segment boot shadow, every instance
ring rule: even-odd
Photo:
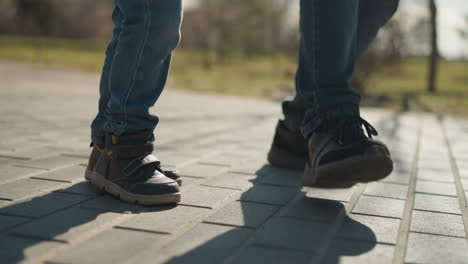
[[[236,227],[215,237],[184,254],[173,258],[165,262],[170,264],[193,263],[223,263],[232,253],[236,252],[235,258],[229,259],[229,263],[256,263],[310,263],[317,257],[316,246],[320,247],[323,237],[322,227],[330,224],[322,220],[298,219],[294,216],[282,215],[271,221],[276,223],[268,223],[264,226],[253,228],[258,222],[258,218],[252,217],[252,213],[242,204],[244,222],[243,226]],[[358,256],[371,250],[377,245],[375,233],[368,227],[344,215],[345,219],[337,234],[338,238],[334,239],[322,257],[320,262],[329,263],[339,263],[342,256]],[[327,200],[307,197],[305,192],[301,191],[299,186],[294,190],[302,196],[294,202],[300,204],[300,208],[314,212],[307,216],[319,219],[337,212],[345,213],[343,203],[333,200]],[[284,177],[295,177],[299,183],[303,172],[294,172],[265,165],[256,172],[257,177],[252,182],[258,183],[260,179],[274,173],[285,173]],[[286,228],[281,231],[281,221],[305,221],[307,229],[302,230],[290,225],[290,230]],[[252,236],[253,232],[257,232],[251,240],[248,246],[239,251],[239,246]],[[339,236],[345,234],[358,237],[358,241]],[[257,186],[257,184],[245,191],[239,200],[242,201],[248,192]],[[287,245],[302,245],[301,250]],[[268,239],[256,239],[259,237],[265,237]],[[272,231],[271,235],[265,234]],[[306,233],[307,237],[300,233]]]
[[[96,221],[103,225],[111,217],[119,217],[114,214],[137,214],[149,208],[125,203],[107,195],[99,195],[91,184],[87,182],[80,182],[66,188],[48,193],[29,200],[0,208],[0,213],[6,220],[0,222],[0,263],[18,263],[27,258],[29,250],[35,251],[34,247],[42,243],[58,246],[62,244],[67,244],[82,232],[86,232],[86,224]],[[152,211],[171,210],[174,206],[151,208]]]

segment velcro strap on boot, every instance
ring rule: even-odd
[[[123,171],[123,172],[126,176],[130,176],[136,172],[136,171],[145,166],[149,164],[153,164],[157,166],[160,166],[160,161],[157,157],[152,154],[148,154],[150,155],[139,157],[129,162],[127,166]]]

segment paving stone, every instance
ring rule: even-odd
[[[75,194],[89,196],[93,197],[103,195],[94,185],[87,181],[83,179],[82,181],[77,182],[72,185],[68,186],[65,188],[56,190],[56,192]]]
[[[0,254],[2,263],[6,264],[21,263],[37,263],[37,257],[41,256],[57,248],[64,246],[64,244],[62,243],[50,241],[43,241],[26,238],[17,237],[9,236],[0,236]]]
[[[35,159],[47,156],[57,155],[58,154],[65,151],[70,151],[70,148],[65,147],[55,146],[39,145],[41,146],[33,146],[23,147],[16,149],[13,151],[5,152],[7,151],[0,151],[0,155],[10,155],[13,157],[17,157],[27,159]]]
[[[454,177],[451,171],[447,172],[443,172],[436,170],[425,169],[423,170],[418,170],[418,173],[417,178],[422,180],[431,181],[436,181],[452,183],[454,182]]]
[[[257,180],[257,175],[249,174],[234,173],[230,172],[226,172],[209,180],[209,181],[205,183],[206,185],[213,186],[228,188],[232,188],[242,190],[244,190],[250,187],[252,187]]]
[[[409,182],[410,175],[410,171],[406,171],[402,172],[397,171],[397,169],[393,169],[395,170],[388,176],[382,180],[380,181],[382,182],[397,183],[404,184],[408,184]]]
[[[215,154],[213,155],[205,156],[199,160],[200,163],[204,163],[215,164],[223,166],[234,167],[238,165],[240,165],[248,160],[248,158],[240,156],[227,155],[223,154]]]
[[[119,226],[130,228],[160,232],[175,233],[189,225],[197,221],[206,214],[211,212],[211,209],[200,208],[180,205],[178,206],[156,207],[145,210],[132,217],[124,222],[120,223]]]
[[[322,221],[331,222],[336,218],[339,214],[344,212],[344,203],[340,201],[319,199],[315,198],[310,198],[305,196],[301,198],[296,200],[295,199],[294,203],[288,206],[288,210],[281,215],[284,217],[288,217],[301,219],[306,220]]]
[[[211,178],[220,174],[227,171],[228,169],[227,167],[223,166],[201,164],[200,164],[195,163],[197,164],[193,164],[178,168],[179,173],[184,176],[189,176],[207,178]]]
[[[400,218],[403,216],[403,212],[406,201],[387,198],[361,196],[352,212],[356,213],[388,217]]]
[[[55,213],[16,228],[9,231],[16,234],[28,235],[45,239],[53,239],[70,242],[78,240],[84,234],[92,232],[97,229],[109,228],[118,220],[129,215],[102,210],[100,211],[87,209],[79,207],[74,207]]]
[[[265,161],[251,160],[250,161],[244,162],[234,167],[229,168],[230,173],[231,172],[237,173],[252,174],[258,174],[265,166]],[[263,154],[262,157],[264,156]]]
[[[275,248],[262,247],[258,246],[249,246],[241,252],[238,256],[232,263],[235,264],[256,264],[260,263],[279,264],[289,263],[300,264],[306,264],[310,263],[311,254],[309,253],[297,251],[287,250],[283,250]]]
[[[60,156],[50,156],[52,157],[43,158],[35,160],[31,160],[20,162],[16,162],[13,164],[22,167],[34,168],[43,169],[47,169],[49,170],[61,168],[68,167],[82,163],[86,163],[87,161],[86,159],[74,157]]]
[[[406,199],[408,191],[408,186],[404,185],[397,184],[393,184],[381,182],[375,182],[367,184],[364,194],[369,195],[379,196],[382,197],[400,199]]]
[[[466,239],[434,235],[415,233],[410,233],[409,236],[405,262],[410,263],[467,263],[468,257],[468,244]]]
[[[434,234],[453,236],[460,237],[465,237],[464,227],[463,220],[461,215],[457,215],[438,213],[413,210],[412,215],[410,231]]]
[[[278,207],[269,205],[244,202],[234,201],[207,219],[206,218],[205,222],[225,224],[237,226],[242,226],[256,228],[260,226],[278,210]]]
[[[26,168],[19,167],[13,166],[8,166],[10,165],[6,166],[0,166],[0,182],[4,182],[9,181],[16,179],[24,178],[28,176],[34,175],[45,171],[40,169]]]
[[[437,195],[420,194],[416,193],[415,196],[414,209],[418,209],[422,210],[438,212],[444,213],[461,214],[458,198],[441,196]]]
[[[177,168],[184,165],[185,164],[195,161],[198,157],[190,155],[185,154],[181,152],[177,152],[171,151],[170,152],[166,151],[159,151],[159,153],[156,149],[155,155],[160,159],[163,166],[170,166],[177,167]]]
[[[235,250],[245,241],[249,238],[253,231],[245,228],[237,228],[233,227],[207,224],[202,223],[196,226],[176,239],[172,241],[166,246],[160,250],[147,250],[131,260],[132,263],[220,263]],[[164,251],[164,254],[159,253]]]
[[[35,217],[39,217],[43,216],[60,209],[65,208],[81,202],[89,198],[82,196],[72,195],[57,193],[50,193],[43,196],[34,197],[33,199],[10,205],[0,208],[0,213],[7,214],[22,216]]]
[[[213,208],[213,209],[219,206],[234,195],[240,193],[240,190],[226,189],[203,186],[195,186],[182,195],[181,204],[185,204]]]
[[[294,170],[285,170],[283,171],[279,171],[279,172],[264,176],[260,181],[262,183],[277,185],[292,187],[302,187],[301,183],[303,172],[304,171]]]
[[[359,264],[364,263],[392,263],[392,259],[394,254],[395,247],[390,245],[380,244],[376,244],[371,242],[361,241],[354,241],[348,240],[338,239],[333,241],[328,250],[322,262],[321,263],[331,264],[342,263],[344,264],[353,263]]]
[[[143,251],[149,247],[155,247],[169,237],[166,235],[133,231],[118,229],[110,229],[99,234],[84,242],[73,247],[69,247],[48,261],[62,263],[121,263],[132,256],[136,255]]]
[[[35,175],[34,176],[35,179],[46,179],[60,181],[72,182],[83,179],[86,167],[82,165],[75,165],[70,167],[56,170],[39,174]]]
[[[128,214],[135,213],[139,213],[143,211],[145,207],[139,205],[128,203],[123,202],[110,195],[103,195],[80,204],[79,207],[93,210],[111,212],[121,213]]]
[[[284,248],[301,250],[315,253],[321,245],[329,230],[331,223],[315,222],[311,222],[287,218],[277,218],[268,223],[264,229],[257,233],[254,243],[256,245],[260,244],[264,246],[279,247]]]
[[[434,182],[422,181],[418,179],[417,181],[416,188],[416,192],[424,193],[429,194],[435,194],[453,196],[457,196],[455,185],[451,183]]]
[[[65,186],[69,185],[69,183],[56,182],[52,181],[40,180],[25,178],[27,179],[22,179],[12,182],[7,183],[0,186],[0,198],[4,198],[13,200],[17,200],[28,197],[39,195],[55,189],[63,188]]]
[[[342,201],[343,202],[348,202],[356,189],[356,187],[351,187],[353,188],[343,189],[335,189],[313,188],[308,188],[307,191],[306,196],[310,198],[314,198],[330,200]]]
[[[256,185],[247,191],[243,193],[240,199],[241,201],[254,202],[264,203],[274,205],[284,205],[290,201],[299,190],[295,189],[280,187],[269,185]]]
[[[28,218],[12,216],[4,215],[0,215],[0,231],[4,230],[17,225],[30,221],[30,219]]]
[[[1,157],[0,155],[0,166],[10,165],[16,163],[14,162],[18,162],[18,159],[14,158]]]
[[[350,214],[348,218],[344,222],[341,228],[336,235],[340,238],[343,238],[362,241],[386,243],[395,244],[397,243],[398,231],[400,223],[400,220],[396,219],[363,215]]]

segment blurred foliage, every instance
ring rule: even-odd
[[[237,95],[267,97],[279,100],[293,92],[294,77],[296,66],[296,60],[295,56],[279,55],[256,55],[247,60],[242,57],[231,56],[227,63],[220,64],[211,69],[204,69],[203,60],[205,54],[201,51],[178,49],[175,53],[171,75],[169,83],[171,87],[200,91]],[[440,76],[438,80],[439,94],[431,95],[426,92],[427,61],[423,58],[415,59],[402,58],[396,68],[393,63],[380,67],[370,76],[366,84],[368,87],[362,104],[367,105],[400,109],[404,97],[412,96],[411,109],[449,113],[468,113],[468,74],[466,70],[468,66],[468,61],[441,61],[440,70]],[[99,72],[102,67],[106,42],[102,41],[74,40],[51,38],[37,38],[0,36],[0,59],[9,59],[48,65],[54,67]]]

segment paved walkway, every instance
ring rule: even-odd
[[[327,190],[300,187],[301,172],[274,168],[268,165],[265,159],[279,112],[279,105],[268,101],[197,94],[168,89],[155,110],[162,118],[157,134],[157,154],[167,166],[175,166],[184,176],[182,203],[172,207],[143,207],[119,202],[108,196],[99,194],[82,177],[89,152],[88,141],[90,120],[96,108],[98,75],[57,71],[2,61],[0,70],[0,263],[170,263],[468,263],[467,231],[468,227],[468,122],[450,118],[439,119],[434,115],[409,113],[404,114],[374,109],[364,109],[364,116],[382,132],[380,138],[389,144],[395,160],[395,172],[382,182],[360,185],[344,190]]]

